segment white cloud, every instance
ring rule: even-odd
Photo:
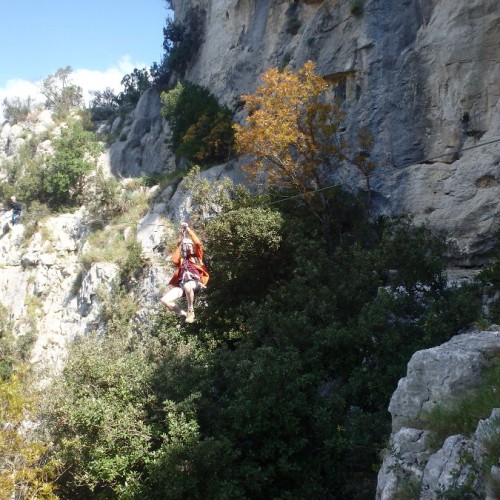
[[[104,71],[91,70],[82,68],[74,69],[71,75],[72,82],[83,89],[85,105],[89,103],[90,96],[89,91],[103,91],[109,87],[117,94],[123,89],[120,83],[124,76],[132,72],[134,68],[147,68],[150,66],[140,62],[133,62],[127,54],[119,60],[116,64]],[[41,80],[33,82],[19,79],[7,80],[5,87],[0,87],[0,119],[2,114],[2,104],[5,98],[12,99],[18,97],[22,99],[29,97],[37,103],[42,103],[44,99],[40,92]]]
[[[32,82],[24,80],[16,79],[11,79],[13,80],[8,80],[6,86],[0,89],[0,99],[2,103],[5,98],[11,99],[17,97],[24,99],[30,96],[35,99],[41,97],[39,90],[39,82]]]
[[[144,63],[133,62],[128,55],[121,58],[117,64],[103,72],[99,71],[84,69],[77,69],[72,72],[72,81],[83,89],[85,103],[88,104],[89,98],[89,91],[102,91],[109,87],[116,93],[118,93],[123,90],[121,81],[125,75],[131,73],[136,68],[142,69],[144,67],[150,67]]]

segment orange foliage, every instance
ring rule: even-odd
[[[338,134],[340,125],[344,115],[336,103],[325,99],[325,94],[329,86],[325,80],[314,72],[315,66],[313,62],[308,62],[296,73],[286,69],[281,72],[272,67],[261,76],[262,83],[253,95],[243,95],[248,116],[244,125],[235,125],[235,140],[237,151],[243,155],[249,155],[254,159],[245,167],[253,181],[263,174],[269,184],[294,189],[303,194],[325,186],[329,182],[333,170],[338,167],[344,145]]]

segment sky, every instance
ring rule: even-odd
[[[0,0],[2,23],[0,30],[0,104],[7,98],[19,97],[23,99],[29,96],[35,99],[40,98],[38,91],[41,81],[61,68],[68,66],[72,68],[71,78],[73,83],[82,87],[88,104],[88,90],[105,90],[108,86],[116,92],[122,91],[121,79],[135,68],[149,68],[153,62],[160,62],[163,55],[163,30],[167,17],[172,15],[165,0]]]

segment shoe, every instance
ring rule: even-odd
[[[189,310],[187,313],[186,320],[185,318],[186,323],[193,323],[195,318],[193,310]]]

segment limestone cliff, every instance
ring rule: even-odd
[[[240,95],[254,91],[260,75],[269,66],[299,68],[306,60],[314,60],[319,73],[329,79],[336,96],[342,98],[348,115],[347,130],[353,130],[360,126],[369,126],[376,138],[374,156],[378,166],[372,181],[375,208],[378,213],[413,213],[417,222],[428,222],[437,229],[445,230],[457,243],[455,254],[458,264],[466,265],[481,262],[492,245],[492,234],[500,228],[499,205],[500,191],[500,13],[497,0],[366,0],[358,10],[350,0],[301,1],[255,0],[215,0],[208,2],[197,0],[173,0],[176,20],[183,23],[194,9],[198,12],[198,19],[204,23],[202,44],[185,73],[187,78],[210,89],[225,103],[237,110],[241,107]],[[362,187],[361,180],[350,174],[348,185]]]
[[[185,73],[187,78],[212,90],[220,100],[234,109],[241,120],[241,94],[254,91],[260,74],[270,66],[297,68],[311,58],[320,73],[331,81],[334,94],[344,100],[348,131],[367,125],[377,138],[374,154],[378,166],[371,181],[376,213],[413,213],[417,223],[428,221],[434,228],[444,230],[456,241],[455,262],[465,267],[482,263],[492,246],[495,232],[500,228],[500,11],[497,0],[366,0],[361,11],[353,9],[352,1],[212,0],[172,0],[176,17],[181,23],[196,6],[203,14],[203,42]],[[83,271],[78,258],[87,235],[82,212],[49,218],[34,237],[25,241],[21,224],[10,229],[5,213],[0,221],[0,302],[8,308],[17,333],[24,333],[35,324],[38,335],[32,361],[52,369],[62,367],[67,342],[100,326],[98,287],[112,282],[118,269],[112,264],[98,263]],[[395,424],[390,442],[395,453],[387,452],[379,478],[379,498],[395,498],[399,471],[416,479],[423,488],[459,487],[471,472],[465,467],[460,470],[462,453],[471,452],[481,460],[479,439],[454,436],[434,455],[426,448],[423,432],[407,423],[424,406],[449,396],[477,377],[477,369],[491,351],[499,351],[499,332],[475,332],[423,353],[416,353],[390,404]],[[120,178],[173,170],[176,163],[164,143],[169,131],[161,117],[159,95],[155,90],[145,93],[131,117],[120,118],[104,130],[117,137],[101,160],[104,169]],[[148,258],[169,228],[166,219],[182,219],[190,212],[189,200],[174,184],[161,192],[152,192],[149,213],[137,223],[137,235]],[[156,308],[163,284],[169,280],[164,263],[151,261],[135,292],[141,308]],[[14,155],[27,131],[4,123],[0,131],[0,159]],[[240,181],[237,162],[236,167],[220,165],[203,174],[208,178],[229,175]],[[48,113],[43,113],[33,127],[37,134],[55,127]],[[363,189],[362,181],[348,171],[345,176],[347,187]],[[50,151],[50,141],[39,146]],[[485,492],[484,480],[476,485]]]
[[[500,348],[500,329],[496,326],[490,331],[476,331],[457,336],[441,346],[415,353],[408,365],[407,376],[400,381],[389,406],[393,419],[393,429],[389,448],[386,452],[379,474],[377,498],[381,500],[404,498],[403,492],[412,489],[415,498],[429,500],[439,498],[498,498],[493,492],[493,485],[498,482],[499,468],[488,462],[488,448],[485,444],[489,436],[497,432],[499,409],[494,409],[490,418],[478,421],[476,431],[470,436],[458,434],[449,436],[438,450],[432,450],[429,445],[429,432],[420,428],[419,421],[423,412],[429,411],[437,404],[449,403],[467,390],[476,387],[481,381],[481,375],[492,356]],[[489,458],[494,463],[499,457]]]

